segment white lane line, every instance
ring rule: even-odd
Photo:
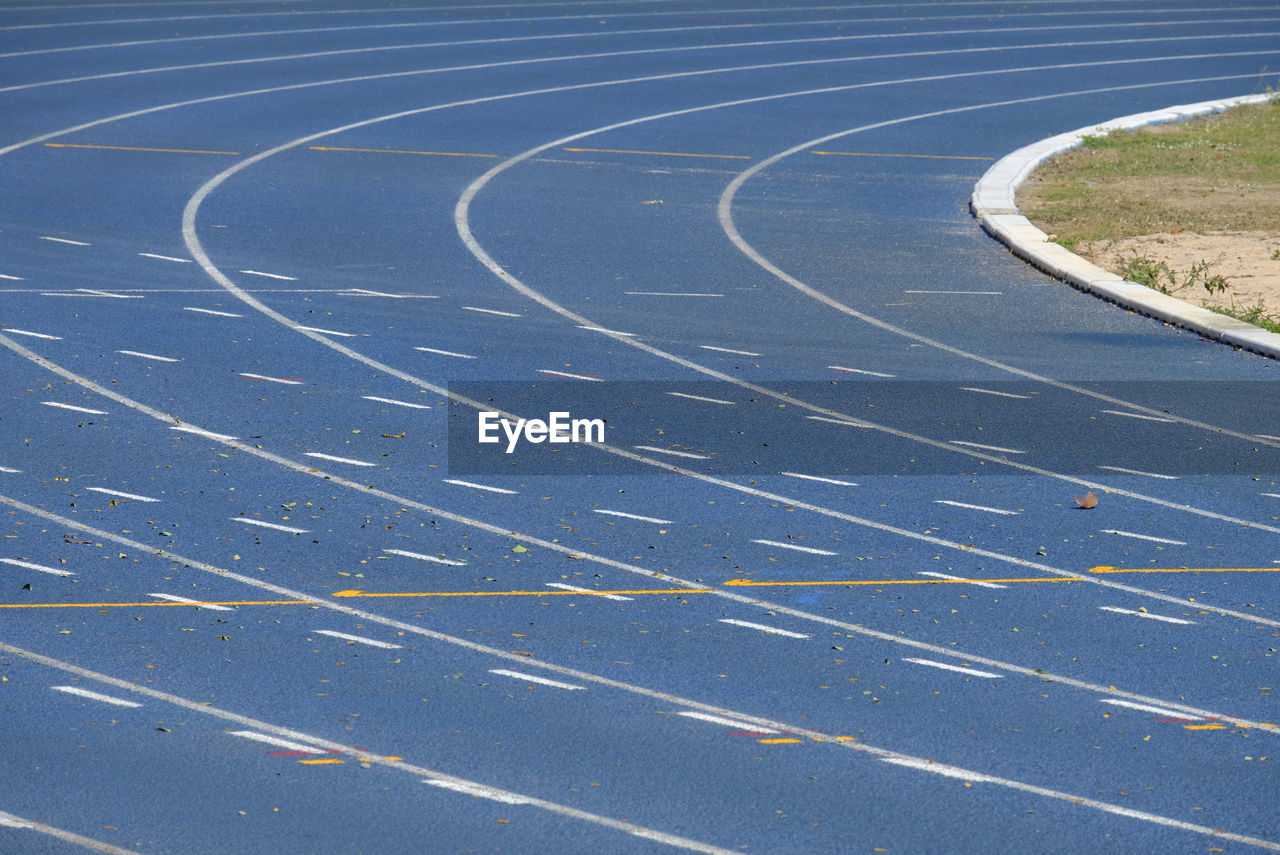
[[[680,457],[695,459],[709,459],[709,455],[703,455],[649,446],[642,446],[638,445],[632,447],[638,450],[646,451]]]
[[[764,539],[754,539],[750,542],[819,555],[834,556],[839,554],[836,552],[814,548],[796,545],[788,543]]]
[[[257,526],[298,534],[308,533],[308,530],[247,518],[243,517],[234,517],[230,520],[245,524]]]
[[[504,669],[490,669],[488,673],[509,677],[520,680],[568,690],[585,690],[586,687],[554,680],[542,677]]]
[[[402,649],[402,646],[395,644],[365,637],[328,630],[313,630],[314,633],[344,640],[353,643],[359,643],[375,647],[387,649]]]
[[[390,404],[409,408],[422,409],[430,409],[431,407],[427,405],[418,404],[392,399],[374,396],[361,396],[363,399],[377,402]]]
[[[1201,717],[1156,706],[1115,699],[1101,699],[1100,702],[1140,711],[1149,712],[1158,715],[1189,720],[1202,720]]]
[[[191,259],[182,258],[157,254],[144,252],[141,252],[137,255],[144,257],[179,263],[192,263]]]
[[[1005,675],[977,670],[971,668],[947,664],[924,659],[912,658],[905,658],[904,661],[926,666],[970,675],[985,678],[1001,678]]]
[[[367,296],[396,299],[440,299],[438,295],[393,294],[389,293],[357,288],[349,288],[337,292],[338,296]]]
[[[321,754],[328,753],[323,749],[313,746],[287,740],[249,730],[240,730],[238,731],[226,731],[230,735],[234,735],[247,739],[265,743],[292,751],[302,752],[314,754]]]
[[[85,288],[76,288],[75,291],[88,295],[105,298],[122,299],[146,299],[141,295],[128,295],[115,293],[99,289]]]
[[[765,734],[775,734],[783,732],[776,729],[761,726],[742,721],[695,711],[681,711],[677,715],[698,720],[730,727],[739,730]]]
[[[1270,493],[1261,493],[1260,495],[1268,497],[1280,498],[1280,494]]]
[[[943,294],[966,295],[1000,295],[1004,292],[996,291],[981,291],[959,290],[904,290],[904,293],[911,294]]]
[[[7,564],[63,577],[75,575],[72,572],[58,569],[21,560],[8,558],[0,558],[0,563]]]
[[[312,332],[333,336],[342,337],[359,337],[357,334],[320,328],[299,325],[296,329]]]
[[[301,381],[294,380],[283,378],[270,377],[254,373],[240,372],[240,376],[250,379],[272,382],[288,385],[302,385]]]
[[[710,293],[693,293],[669,292],[632,291],[622,292],[627,295],[654,296],[687,297],[705,297],[709,298],[724,297],[724,294]]]
[[[33,831],[67,842],[77,845],[85,849],[110,855],[139,855],[138,851],[121,848],[95,839],[82,836],[66,830],[43,823],[24,819],[15,815],[0,811],[0,828],[8,828]]]
[[[817,476],[790,472],[779,472],[780,475],[819,482],[843,486],[859,486],[858,483]]]
[[[602,378],[587,375],[577,374],[545,369],[538,369],[538,373],[567,378],[584,380],[594,382],[604,382]]]
[[[1168,423],[1174,423],[1174,420],[1135,413],[1115,410],[1104,409],[1100,411],[1103,413],[1150,421]]]
[[[811,637],[809,634],[798,633],[766,625],[735,619],[719,619],[718,622],[754,629],[764,633],[770,634],[781,635],[787,637],[801,639],[807,639]]]
[[[1188,545],[1186,542],[1129,532],[1121,530],[1099,530],[1103,533],[1106,533],[1160,543],[1175,545]]]
[[[935,578],[966,582],[970,584],[982,587],[1000,589],[1007,588],[1007,585],[966,579],[965,578],[932,571],[917,571],[917,575],[923,575]]]
[[[49,236],[39,236],[39,239],[48,241],[77,246],[90,246],[90,243],[68,239]]]
[[[670,524],[672,521],[657,518],[631,514],[613,510],[599,509],[593,509],[595,513],[626,518],[658,524]]]
[[[805,416],[810,420],[814,420],[846,426],[866,428],[868,424],[855,419],[851,417],[840,419],[816,415]]]
[[[0,472],[12,474],[21,474],[22,470],[10,468],[8,467],[0,466]]]
[[[298,281],[296,277],[275,274],[252,270],[241,270],[240,273],[287,281]]]
[[[1099,465],[1097,468],[1116,472],[1167,480],[1177,480],[1178,476],[1154,473],[1144,471],[1112,466]]]
[[[216,316],[240,318],[245,316],[240,314],[194,307],[183,307],[183,310]]]
[[[98,487],[87,487],[86,490],[92,491],[118,497],[144,502],[158,502],[162,500],[146,496],[119,491]]]
[[[316,452],[305,452],[305,456],[353,465],[365,467],[375,467],[377,464]]]
[[[523,797],[477,784],[472,784],[433,778],[434,779],[423,779],[422,783],[441,788],[510,805],[532,804],[531,800]]]
[[[476,359],[476,356],[432,348],[418,346],[413,348],[418,351],[446,356],[467,359]]]
[[[516,318],[523,317],[521,314],[483,308],[470,306],[461,306],[460,308],[471,311],[499,316]]]
[[[610,334],[633,337],[637,334],[634,333],[624,332],[596,326],[588,325],[577,325],[577,328],[585,330]]]
[[[180,362],[180,359],[156,355],[143,352],[128,350],[118,350],[117,353],[157,361],[173,363]]]
[[[502,488],[494,487],[456,479],[443,479],[443,483],[451,484],[459,486],[463,486],[481,490],[503,494],[517,494],[518,491]]]
[[[992,780],[989,776],[969,771],[956,767],[930,761],[911,758],[881,758],[882,762],[972,782],[986,782]]]
[[[620,595],[600,593],[589,589],[562,583],[556,583],[544,583],[547,587],[551,587],[584,593],[606,599],[617,601],[630,601],[634,598]]]
[[[887,378],[893,378],[897,375],[887,373],[841,366],[835,365],[831,365],[827,367],[834,371]]]
[[[197,604],[201,601],[163,593],[149,593],[148,596],[155,598],[173,602]],[[205,610],[215,610],[234,611],[233,607],[209,604],[200,604],[197,608]]]
[[[990,507],[964,503],[950,500],[935,500],[935,503],[988,512],[1005,515],[1018,515],[1019,511],[1014,511]]]
[[[3,332],[20,335],[49,340],[62,340],[62,337],[54,335],[35,332],[12,328],[3,328]]]
[[[1026,453],[1025,451],[1002,447],[980,444],[966,441],[952,440],[948,440],[952,444],[1010,454],[1022,454]]]
[[[383,551],[387,553],[409,557],[429,562],[451,566],[466,566],[466,562],[455,560],[442,558],[435,556],[404,550],[395,549],[384,549]]]
[[[47,406],[64,409],[91,414],[105,415],[109,413],[104,411],[57,402],[47,401],[43,401],[42,404]]]
[[[960,387],[962,391],[967,391],[971,392],[1016,399],[1029,399],[1030,396],[980,388],[978,387]]]
[[[706,345],[699,345],[700,348],[718,352],[757,357],[762,356],[762,354],[753,352]]]
[[[668,391],[664,394],[689,399],[725,405],[733,405],[737,402],[701,396],[685,393]]]
[[[1195,623],[1194,621],[1164,616],[1141,611],[1109,606],[1100,606],[1100,610],[1134,616],[1171,623],[1186,625],[1191,625]]]
[[[1276,436],[1266,435],[1260,434],[1256,434],[1255,437],[1277,441],[1280,441],[1280,437]]]
[[[52,686],[51,689],[57,691],[128,708],[139,708],[144,704],[117,698],[107,695],[72,686]]]
[[[15,281],[26,281],[23,277],[14,276],[12,275],[0,274],[0,279]]]
[[[218,440],[237,440],[235,436],[220,434],[190,425],[178,425],[168,427],[171,430],[199,435]]]

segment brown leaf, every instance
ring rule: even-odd
[[[1084,497],[1075,497],[1074,500],[1081,509],[1091,509],[1097,506],[1098,500],[1094,493],[1091,491],[1086,493]]]

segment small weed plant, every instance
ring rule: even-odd
[[[1210,262],[1203,260],[1192,264],[1185,274],[1180,275],[1165,262],[1148,257],[1135,255],[1120,261],[1118,272],[1129,280],[1169,295],[1198,286],[1211,295],[1223,293],[1230,288],[1230,281],[1222,275],[1210,273]]]

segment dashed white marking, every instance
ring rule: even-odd
[[[1179,476],[1174,476],[1143,471],[1113,466],[1101,465],[1097,468],[1126,474],[1130,474],[1167,480],[1177,480]]]
[[[971,668],[942,663],[924,659],[912,658],[905,658],[904,661],[926,666],[965,674],[985,678],[1001,678],[1005,675],[977,670]]]
[[[960,290],[904,290],[904,293],[911,294],[943,294],[966,295],[1000,295],[1004,292],[996,291],[982,291]]]
[[[858,483],[817,476],[790,472],[780,472],[779,474],[785,476],[843,486],[859,486]]]
[[[122,299],[146,299],[141,295],[128,295],[115,293],[99,289],[85,288],[76,288],[75,290],[84,294],[103,298]]]
[[[935,578],[965,582],[982,587],[999,589],[1009,587],[1006,585],[966,579],[965,578],[932,571],[917,571],[918,575],[923,575]]]
[[[1099,702],[1164,716],[1192,720],[1201,720],[1201,717],[1166,709],[1156,706],[1115,699],[1103,699]]]
[[[681,711],[677,715],[698,720],[722,725],[745,731],[750,731],[755,733],[770,734],[780,733],[780,730],[761,726],[742,721],[695,711]]]
[[[624,332],[605,328],[597,326],[583,325],[578,325],[577,328],[585,330],[629,337],[635,337],[635,333]]]
[[[177,425],[168,427],[171,430],[199,435],[218,440],[237,440],[235,436],[220,434],[200,428],[188,425]]]
[[[754,629],[764,633],[780,635],[791,638],[804,639],[811,638],[809,634],[798,633],[766,625],[735,619],[719,619],[719,622],[742,627]]]
[[[1255,437],[1260,438],[1273,440],[1280,441],[1280,437],[1276,436],[1266,435],[1260,434],[1256,434]]]
[[[602,378],[586,375],[563,372],[555,370],[539,369],[537,373],[545,374],[551,376],[557,376],[566,378],[577,379],[593,382],[604,382]]]
[[[418,346],[413,348],[418,351],[446,356],[467,359],[476,359],[476,356],[432,348]]]
[[[1280,498],[1280,494],[1270,493],[1261,493],[1260,495],[1268,497]]]
[[[762,356],[762,354],[743,350],[738,350],[714,346],[704,345],[699,345],[700,348],[718,352],[728,353],[738,355],[757,357]]]
[[[308,531],[303,529],[272,523],[243,517],[234,517],[230,520],[246,524],[278,530],[296,534],[308,533]]]
[[[788,543],[764,539],[753,539],[751,542],[803,552],[820,555],[833,556],[839,554],[836,552],[814,548],[796,545]]]
[[[600,509],[594,509],[595,513],[626,518],[658,524],[670,524],[671,521],[662,519],[626,513],[620,511]]]
[[[239,731],[228,731],[228,735],[233,735],[287,749],[287,750],[315,754],[329,753],[323,749],[310,745],[303,744],[248,730]]]
[[[434,563],[452,566],[466,566],[466,562],[429,555],[405,550],[395,549],[383,549],[386,553],[404,556]]]
[[[241,270],[240,273],[287,281],[298,281],[296,277],[282,275],[252,270]]]
[[[342,337],[359,337],[354,333],[345,332],[299,325],[296,329],[333,336]]]
[[[40,236],[39,239],[54,242],[71,245],[82,246],[90,246],[90,243],[69,239],[47,236]]]
[[[118,698],[73,686],[51,686],[52,690],[74,695],[85,698],[128,708],[139,708],[143,704]]]
[[[418,404],[392,399],[374,396],[361,396],[363,399],[377,402],[418,409],[428,409],[432,407],[426,405]]]
[[[48,406],[91,414],[105,415],[109,413],[104,411],[57,402],[47,401],[43,401],[42,404]]]
[[[62,337],[54,335],[35,332],[12,328],[2,328],[5,333],[15,334],[49,340],[62,340]]]
[[[649,446],[642,446],[638,445],[632,447],[638,450],[646,451],[680,457],[694,459],[709,459],[709,455],[703,455]]]
[[[510,805],[521,805],[532,803],[529,799],[516,795],[486,787],[482,785],[458,782],[441,779],[423,779],[423,783],[437,787],[491,800]]]
[[[15,281],[26,281],[23,277],[14,276],[12,275],[0,274],[0,279]]]
[[[489,673],[505,676],[520,680],[568,690],[585,690],[586,687],[554,680],[542,677],[504,669],[490,669]]]
[[[893,378],[897,375],[887,373],[841,366],[835,365],[831,365],[827,367],[831,370],[846,373],[850,373],[887,378]]]
[[[733,405],[737,402],[701,396],[685,393],[668,391],[666,394],[677,397],[724,405]]]
[[[22,819],[10,814],[0,812],[0,827],[4,827],[28,830],[33,830],[37,827],[34,822]]]
[[[316,452],[305,452],[305,456],[358,466],[367,467],[373,467],[377,464]]]
[[[338,292],[338,296],[366,296],[397,299],[439,299],[439,295],[428,295],[394,294],[365,289],[353,288],[349,288]]]
[[[180,359],[129,350],[118,350],[117,353],[157,361],[173,363],[180,362]]]
[[[1005,515],[1018,515],[1019,511],[1014,511],[990,507],[964,503],[950,500],[934,500],[937,503],[964,508]]]
[[[1029,399],[1030,396],[1018,394],[985,389],[977,387],[960,387],[962,391],[967,391],[971,392],[1016,399]]]
[[[444,479],[443,483],[453,484],[454,485],[463,486],[486,491],[504,494],[517,494],[518,491],[484,485],[457,479]]]
[[[254,373],[240,372],[240,376],[250,379],[272,382],[288,385],[302,385],[301,381],[294,380],[283,378],[270,377]]]
[[[6,467],[0,466],[0,472],[12,474],[21,474],[22,470]]]
[[[1186,625],[1193,625],[1195,621],[1164,616],[1141,611],[1109,606],[1100,606],[1100,610],[1145,618],[1165,622]]]
[[[949,442],[954,445],[958,445],[1003,453],[1014,454],[1022,454],[1026,453],[1025,451],[1008,448],[975,443],[966,441],[950,440]]]
[[[489,314],[506,317],[511,317],[518,318],[523,316],[521,314],[483,308],[470,306],[461,306],[462,309],[476,312]]]
[[[65,577],[75,575],[71,572],[41,565],[26,561],[8,558],[0,558],[0,563],[21,567],[53,575]]]
[[[628,291],[623,294],[630,295],[653,296],[688,297],[694,297],[713,298],[724,297],[724,294],[712,293],[699,293],[665,292],[634,291]]]
[[[882,762],[963,780],[971,782],[985,782],[991,780],[988,776],[954,767],[919,759],[889,757],[891,758],[882,758]]]
[[[1099,530],[1103,533],[1106,533],[1160,543],[1175,545],[1187,545],[1187,543],[1182,541],[1129,532],[1121,530]]]
[[[144,502],[159,502],[160,500],[156,498],[98,487],[87,487],[86,490],[92,491],[118,497]]]
[[[1174,420],[1135,413],[1122,411],[1104,409],[1101,412],[1103,413],[1144,420],[1167,423],[1174,423]]]
[[[359,643],[375,647],[386,649],[402,649],[402,646],[395,644],[365,637],[328,630],[312,630],[317,634],[323,635],[336,638],[354,643]]]
[[[839,419],[816,415],[805,416],[808,419],[846,426],[865,428],[868,426],[867,423],[848,417],[850,418]]]
[[[144,257],[179,263],[192,263],[191,259],[175,257],[145,252],[141,252],[137,255]]]
[[[240,318],[245,316],[240,314],[194,307],[183,307],[184,310],[189,311],[216,316]]]
[[[601,593],[593,591],[589,589],[562,583],[556,583],[545,583],[545,586],[589,594],[604,599],[619,601],[629,601],[634,598],[620,595]]]
[[[202,604],[201,601],[169,594],[161,593],[149,593],[148,596],[159,599],[180,603],[199,604],[198,608],[204,610],[212,610],[235,611],[232,607],[210,604]]]

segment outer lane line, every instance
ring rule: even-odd
[[[135,147],[104,145],[57,143],[51,143],[45,142],[44,146],[55,148],[94,149],[125,151],[165,153],[180,153],[222,155],[239,155],[241,152],[227,151],[217,151],[159,148]],[[176,261],[188,261],[185,259],[166,258],[165,260]],[[144,253],[138,254],[156,258],[164,258],[161,256],[155,256]]]
[[[25,819],[0,810],[0,828],[5,828],[35,831],[90,850],[115,855],[141,855],[136,851],[122,848],[37,821]]]

